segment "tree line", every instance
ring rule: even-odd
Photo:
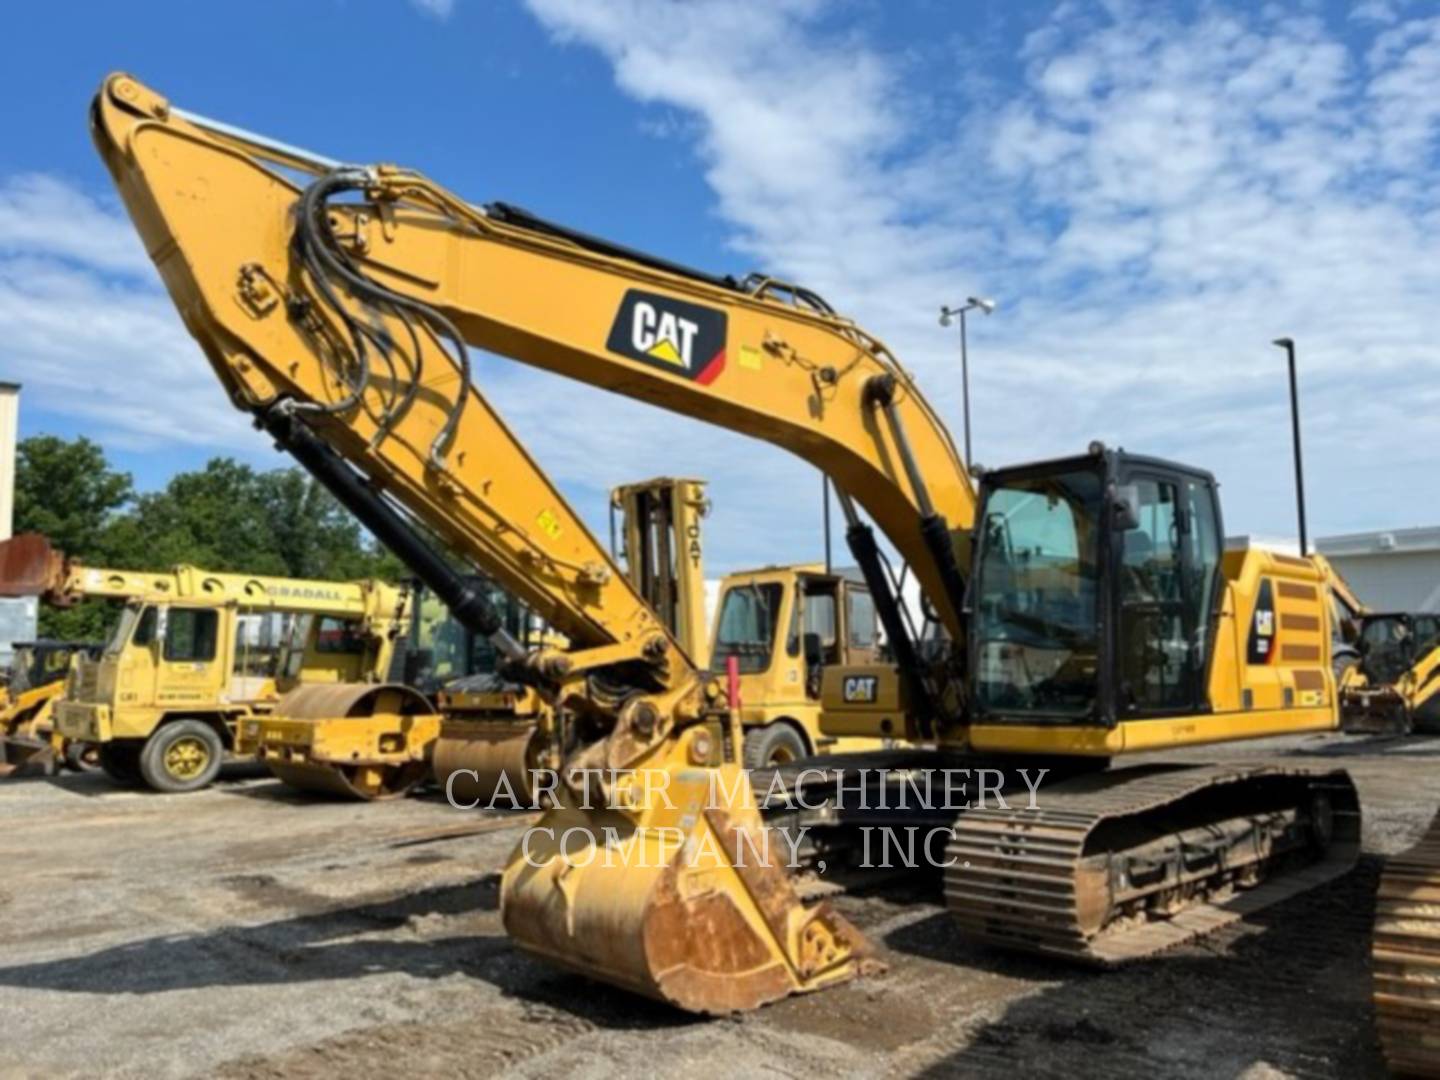
[[[160,491],[137,492],[130,474],[113,468],[101,446],[83,436],[70,440],[48,434],[25,438],[17,448],[14,532],[33,531],[45,534],[56,548],[88,565],[130,570],[156,570],[187,562],[211,570],[335,580],[375,577],[395,581],[406,575],[403,566],[370,538],[328,492],[297,467],[262,471],[223,456],[210,460],[203,469],[175,474]],[[73,640],[103,640],[115,617],[115,605],[94,600],[64,610],[41,605],[40,636]]]

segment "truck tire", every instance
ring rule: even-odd
[[[155,790],[168,793],[180,793],[198,790],[210,784],[220,769],[224,750],[221,738],[210,726],[200,720],[180,720],[163,725],[149,737],[140,755],[140,771],[145,783]]]
[[[101,771],[117,785],[128,787],[137,786],[141,781],[139,758],[141,747],[131,742],[111,742],[102,743],[99,748],[99,763]]]
[[[804,738],[796,728],[784,721],[776,721],[765,726],[747,731],[744,737],[743,758],[745,767],[751,770],[776,768],[808,756],[809,752]]]
[[[69,741],[64,745],[64,757],[67,766],[75,772],[88,773],[97,771],[101,766],[99,755],[100,747],[93,743]]]

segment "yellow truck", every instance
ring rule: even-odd
[[[37,595],[61,607],[87,597],[106,597],[125,602],[118,624],[98,657],[77,657],[54,709],[54,734],[65,741],[96,746],[99,765],[113,780],[169,792],[195,791],[214,780],[226,751],[234,748],[237,723],[270,711],[281,694],[302,684],[374,683],[388,674],[397,640],[404,640],[410,590],[373,581],[338,582],[220,573],[182,564],[164,572],[127,571],[87,566],[52,549],[43,537],[27,533],[7,543],[0,595]]]

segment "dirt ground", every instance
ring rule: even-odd
[[[1298,755],[1345,763],[1358,779],[1366,816],[1364,857],[1351,875],[1221,932],[1120,972],[1096,973],[989,951],[961,941],[933,891],[905,882],[837,898],[837,906],[870,936],[889,970],[836,990],[783,1002],[742,1018],[705,1022],[548,967],[510,946],[498,916],[498,873],[526,818],[455,810],[436,797],[361,806],[298,795],[267,778],[230,778],[201,794],[173,796],[115,790],[100,776],[0,784],[0,1010],[8,1030],[0,1077],[111,1074],[152,1077],[469,1076],[1007,1076],[1383,1076],[1369,1007],[1368,936],[1380,859],[1417,839],[1440,802],[1440,741],[1313,737],[1232,747],[1225,757]]]

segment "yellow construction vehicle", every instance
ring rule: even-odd
[[[467,344],[777,444],[828,474],[848,523],[847,540],[887,636],[887,661],[824,672],[825,726],[847,736],[901,734],[918,744],[911,766],[982,757],[1020,785],[1019,767],[1045,768],[1035,802],[957,810],[945,894],[960,923],[984,941],[1104,964],[1146,954],[1343,872],[1358,851],[1358,802],[1346,772],[1284,765],[1106,765],[1127,753],[1337,727],[1329,609],[1314,562],[1252,550],[1224,553],[1215,481],[1199,470],[1095,446],[1083,456],[987,473],[978,493],[944,425],[886,347],[805,288],[763,277],[717,278],[575,232],[502,203],[474,206],[408,169],[347,167],[184,112],[132,78],[119,74],[104,82],[91,111],[94,141],[180,312],[230,396],[434,590],[464,624],[491,638],[535,691],[546,752],[558,760],[551,807],[518,846],[501,880],[503,923],[521,947],[580,972],[703,1013],[731,1012],[854,977],[865,946],[859,933],[826,905],[802,905],[779,858],[755,858],[766,837],[743,766],[735,681],[701,671],[511,434],[472,381]],[[428,543],[416,520],[463,557],[485,566],[569,639],[569,649],[521,650],[490,607]],[[941,635],[917,639],[864,511],[908,564]]]
[[[101,646],[93,644],[42,640],[13,643],[13,658],[9,679],[0,689],[0,776],[51,775],[63,764],[77,771],[88,771],[98,767],[98,752],[90,744],[68,743],[52,734],[54,706],[62,695],[66,677],[76,657],[83,653],[94,658]]]
[[[55,737],[97,747],[100,767],[113,779],[175,793],[204,787],[217,775],[225,751],[235,749],[237,723],[271,710],[282,693],[298,687],[288,699],[295,710],[307,707],[314,684],[355,687],[346,701],[324,696],[326,706],[359,709],[390,704],[404,689],[382,691],[371,684],[388,672],[395,645],[407,626],[408,591],[381,583],[301,580],[213,572],[182,565],[162,573],[90,567],[51,549],[43,537],[30,534],[11,540],[0,594],[39,596],[62,607],[83,598],[104,597],[126,601],[119,622],[98,658],[77,657],[60,698],[53,704]],[[259,615],[291,616],[287,633],[267,643],[251,638]]]
[[[502,741],[514,731],[534,732],[533,691],[507,683],[496,674],[500,659],[489,639],[458,622],[432,594],[419,585],[413,587],[418,600],[403,653],[391,666],[400,673],[398,681],[424,697],[400,689],[385,703],[361,688],[336,687],[329,691],[286,696],[270,714],[251,717],[239,726],[237,749],[255,755],[277,778],[298,789],[372,801],[403,797],[431,776],[433,757],[443,785],[453,770],[467,768],[465,753],[472,742]],[[542,631],[518,603],[482,576],[471,576],[466,585],[500,613],[505,632],[524,644],[541,638]],[[467,798],[474,790],[462,781],[457,794]]]
[[[1389,613],[1368,611],[1359,615],[1354,660],[1341,675],[1341,700],[1344,730],[1357,733],[1426,734],[1440,733],[1440,613]]]

